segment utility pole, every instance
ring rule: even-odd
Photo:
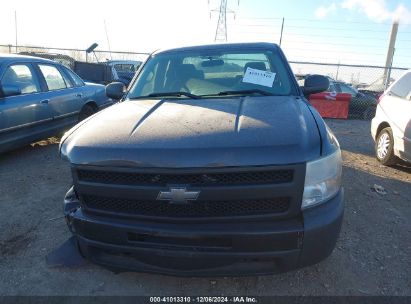
[[[339,59],[337,67],[336,76],[335,80],[338,80],[338,77],[340,65],[340,61]]]
[[[16,10],[14,16],[15,14],[15,51],[17,54],[18,50],[18,40],[17,36],[18,38],[17,22],[17,13]]]
[[[112,56],[111,47],[108,34],[106,23],[106,20],[104,20],[104,25],[106,37],[109,50],[111,60],[113,59]]]
[[[282,19],[281,31],[280,35],[279,46],[281,46],[283,34],[284,22],[284,16]]]
[[[398,28],[399,24],[398,21],[394,21],[392,25],[390,36],[389,45],[388,49],[387,54],[384,72],[383,78],[385,90],[387,88],[390,82],[391,67],[392,67],[393,60],[395,49],[396,35],[397,37]]]

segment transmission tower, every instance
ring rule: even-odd
[[[219,9],[212,10],[210,13],[210,19],[211,17],[211,12],[218,12],[219,16],[215,35],[215,42],[226,42],[227,40],[227,26],[226,19],[227,13],[233,13],[235,19],[235,12],[229,9],[227,9],[227,1],[229,0],[221,0]],[[239,0],[238,1],[238,6],[239,4]]]
[[[226,42],[227,40],[227,26],[226,22],[227,4],[227,0],[221,0],[219,14],[215,37],[215,42]]]

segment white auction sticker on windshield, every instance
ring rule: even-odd
[[[245,83],[250,83],[268,87],[272,87],[275,77],[276,73],[255,69],[248,67],[245,73],[242,81]]]

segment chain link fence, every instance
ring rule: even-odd
[[[71,57],[73,60],[80,61],[95,63],[99,62],[102,63],[113,60],[127,60],[144,61],[150,53],[142,52],[112,51],[98,50],[93,50],[95,51],[88,54],[86,50],[80,49],[60,48],[33,46],[0,45],[0,53],[24,53],[45,54],[56,55],[56,58],[64,58]]]
[[[95,50],[89,53],[87,50],[59,48],[31,46],[0,45],[0,53],[13,53],[17,54],[35,56],[56,61],[72,69],[86,81],[94,83],[107,84],[114,81],[119,81],[127,85],[129,84],[141,63],[145,61],[150,53],[138,52],[112,51]]]
[[[290,63],[300,85],[305,76],[311,74],[318,74],[328,76],[330,81],[329,92],[350,94],[351,98],[348,115],[349,118],[364,119],[370,119],[374,117],[377,103],[379,97],[390,84],[402,75],[408,68],[361,65],[337,64],[305,62],[299,62],[291,61]]]
[[[337,93],[347,93],[351,95],[351,99],[349,107],[349,118],[371,119],[374,115],[378,98],[388,85],[398,78],[408,68],[363,65],[335,64],[313,62],[289,61],[297,78],[301,84],[305,76],[311,74],[318,74],[328,76],[330,81],[329,91]],[[54,60],[73,68],[75,62],[80,62],[77,66],[83,66],[86,64],[96,64],[96,63],[109,65],[117,60],[124,61],[144,62],[150,53],[141,52],[107,51],[98,50],[88,53],[87,50],[30,46],[0,45],[0,53],[19,53],[43,57]],[[117,62],[118,66],[119,76],[125,79],[125,83],[130,80],[134,74],[134,69],[130,72],[126,66],[121,66],[121,62]],[[91,75],[81,74],[81,69],[77,68],[76,72],[85,79],[94,82],[94,79],[86,79]],[[111,81],[116,78],[108,78],[107,82]]]

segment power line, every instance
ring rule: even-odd
[[[289,25],[288,28],[295,28],[308,29],[325,30],[344,31],[350,31],[346,28],[323,27],[325,28],[318,27],[302,26],[295,26]],[[380,30],[362,29],[357,29],[354,31],[371,32],[382,33],[386,33],[388,32],[384,30]]]
[[[291,60],[290,61],[291,64],[299,63],[307,65],[317,65],[321,63],[319,61],[323,61],[321,62],[336,66],[339,65],[339,64],[335,63],[336,57],[316,57],[311,56],[307,57],[296,57],[295,59]],[[378,60],[352,60],[354,61],[350,63],[354,65],[358,62],[358,65],[365,63],[366,63],[370,64],[368,65],[375,64],[380,61]],[[318,60],[318,61],[314,62],[308,61],[305,60]],[[344,65],[344,63],[339,63],[341,64],[340,65]],[[325,61],[330,61],[328,62],[324,62]]]
[[[334,35],[325,35],[311,34],[307,35],[307,34],[287,33],[290,35],[307,37],[320,37],[329,38],[348,39],[357,39],[361,38],[363,40],[373,40],[386,41],[386,39],[385,38],[367,37],[346,36]],[[287,37],[287,35],[284,36]]]
[[[357,39],[361,38],[361,40],[372,40],[385,41],[387,40],[383,38],[371,37],[360,37],[350,36],[330,35],[306,34],[288,33],[289,35],[307,37],[322,37],[326,38],[343,39]],[[278,34],[278,32],[270,31],[243,31],[239,32],[235,32],[238,34],[239,33],[244,34],[242,33],[259,34],[267,34],[269,35]],[[287,38],[287,32],[284,36],[286,40]],[[401,40],[404,41],[409,41],[407,40]],[[286,26],[285,29],[286,31]]]
[[[326,30],[335,30],[350,31],[346,28],[335,28],[329,27],[325,28],[304,26],[297,26],[287,25],[286,28],[296,28],[307,29]],[[233,23],[229,25],[232,26],[236,26],[255,27],[264,27],[271,28],[275,26],[276,25],[270,25],[250,24],[245,24]],[[356,29],[356,31],[372,32],[381,33],[385,33],[388,31],[380,30],[358,29]]]
[[[301,48],[287,47],[285,46],[282,48],[292,50],[312,51],[313,51],[321,53],[328,53],[337,52],[334,50],[322,50],[305,48]],[[338,54],[351,54],[364,55],[368,55],[367,53],[361,52],[349,51],[351,52],[339,51],[338,49]],[[383,53],[373,53],[373,55],[379,55],[383,56],[387,54]]]
[[[241,34],[245,33],[254,34],[261,34],[276,35],[276,34],[280,35],[281,32],[267,31],[240,31],[242,32],[238,31],[231,31],[234,33]]]
[[[373,45],[355,44],[333,43],[331,43],[327,41],[327,45],[338,46],[351,46],[365,48],[370,48],[374,49],[376,48],[385,50],[385,46],[380,45],[382,44],[377,45]],[[291,42],[293,43],[304,44],[317,45],[321,43],[321,42],[306,41],[292,40],[285,40],[284,42],[285,46],[286,44]],[[397,52],[404,50],[411,50],[411,48],[406,48],[400,47],[402,48],[397,47]],[[407,57],[411,57],[411,56],[404,56]]]
[[[382,47],[381,44],[377,45],[369,45],[359,44],[347,43],[349,44],[343,43],[331,43],[327,41],[328,46],[329,45],[338,46],[347,46],[364,47],[369,48]],[[303,44],[313,44],[315,45],[319,43],[319,42],[308,41],[290,40],[286,40],[286,42],[300,43]]]
[[[297,50],[302,50],[319,52],[324,53],[333,53],[336,51],[318,50],[320,51],[313,49],[306,49],[290,48],[284,47],[284,49]],[[358,52],[342,52],[338,51],[338,54],[345,54],[352,55],[350,54],[357,55],[362,55],[367,56],[370,54]],[[387,54],[383,53],[372,53],[372,55],[380,56],[384,56]],[[402,55],[401,57],[407,58],[411,58],[411,56],[407,55]]]
[[[368,24],[368,26],[371,22],[351,21],[341,21],[335,20],[329,21],[312,19],[296,18],[285,18],[286,21],[293,21],[291,20],[298,21],[312,22],[331,23],[342,23],[346,24],[347,22],[351,23],[360,24]],[[242,17],[238,19],[255,20],[280,20],[283,18],[281,17]],[[392,23],[388,22],[381,22],[377,23],[373,23],[373,25],[389,25]]]
[[[327,44],[341,46],[350,46],[369,47],[382,47],[381,43],[377,44],[363,44],[345,43],[331,43],[327,41]],[[286,40],[289,42],[297,42],[305,44],[316,44],[319,42],[312,41],[294,40],[290,39],[292,40]],[[411,48],[402,48],[400,49],[411,49]]]

